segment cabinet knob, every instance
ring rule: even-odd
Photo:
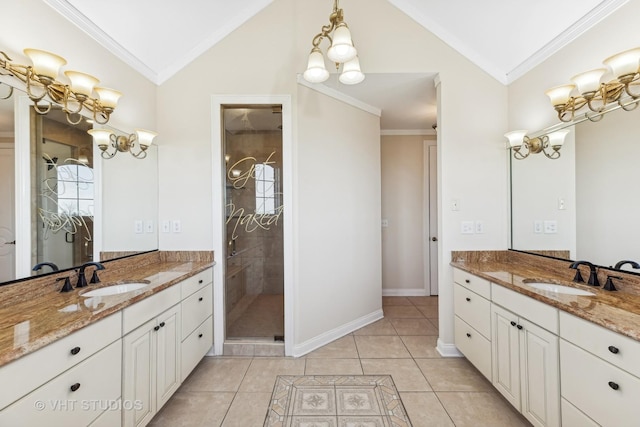
[[[203,297],[199,297],[198,301],[203,301]]]
[[[203,336],[203,334],[201,333],[197,336],[200,338],[204,337]]]
[[[467,283],[470,283],[470,280],[469,279],[465,279],[466,284]]]
[[[204,283],[203,282],[203,279],[201,279],[197,282],[200,284]]]
[[[469,338],[471,338],[471,334],[470,333],[466,333],[466,336]]]
[[[158,331],[160,328],[160,326],[156,326],[152,329],[154,329],[154,331]]]
[[[516,322],[514,321],[512,321],[510,322],[511,326],[516,326]]]
[[[80,383],[76,383],[70,386],[70,390],[73,392],[77,391],[80,387],[81,386]]]
[[[609,382],[608,383],[609,387],[613,389],[613,390],[617,390],[619,389],[619,385],[616,383],[611,381]]]
[[[609,346],[608,349],[610,352],[614,354],[618,354],[619,353],[619,349],[617,347],[613,346]]]
[[[81,350],[81,348],[79,347],[75,347],[71,349],[70,352],[73,355],[77,355]]]
[[[470,302],[472,300],[468,297],[465,298],[467,302]]]
[[[160,327],[164,327],[165,326],[165,322],[161,322],[159,325]]]
[[[522,330],[523,328],[523,326],[518,324],[516,327],[518,328],[516,329]]]

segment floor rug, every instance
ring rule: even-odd
[[[278,376],[275,384],[265,421],[264,427],[412,427],[391,375],[333,376],[319,375],[317,376]]]

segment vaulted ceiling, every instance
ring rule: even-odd
[[[387,0],[392,4],[502,83],[508,84],[521,76],[628,1],[624,0],[421,0]],[[270,4],[273,0],[70,0],[43,0],[135,69],[157,84],[161,84],[231,32]],[[383,110],[383,119],[392,106],[385,103],[394,101],[387,97],[370,97],[371,93],[385,93],[380,85],[395,83],[382,75],[377,78],[370,76],[363,84],[367,90],[349,89],[350,94]],[[405,78],[400,93],[424,93],[425,78]],[[424,117],[421,124],[390,120],[387,114],[387,129],[410,129],[405,126],[424,126]],[[436,100],[422,100],[420,105],[412,107],[423,111],[432,110]],[[398,119],[408,117],[409,111],[397,112]],[[340,6],[348,11],[348,0],[344,0]],[[140,25],[145,27],[145,37],[140,37]],[[436,122],[432,112],[426,122]],[[406,96],[402,102],[395,101],[396,105],[408,103]],[[411,81],[421,87],[410,88]]]

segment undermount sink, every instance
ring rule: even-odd
[[[134,291],[141,289],[149,285],[150,283],[136,282],[133,283],[116,284],[93,290],[81,294],[81,296],[86,297],[93,297],[106,296],[117,295]]]
[[[524,282],[528,285],[537,289],[554,293],[584,296],[592,296],[596,294],[588,291],[568,286],[561,285],[552,283],[536,282]]]

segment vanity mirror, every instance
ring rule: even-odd
[[[640,216],[640,200],[635,193],[635,186],[640,180],[640,170],[637,166],[640,150],[637,140],[640,136],[640,108],[636,111],[626,112],[620,109],[609,113],[597,122],[584,121],[573,126],[562,149],[562,158],[551,161],[541,156],[532,156],[524,160],[516,160],[511,155],[511,203],[512,249],[529,252],[550,251],[568,251],[567,257],[558,252],[552,255],[575,260],[588,260],[598,265],[608,267],[622,260],[632,260],[640,262],[640,229],[635,222]],[[623,269],[633,272],[640,273],[627,265]]]
[[[157,146],[151,145],[144,160],[122,155],[107,160],[103,159],[87,131],[93,126],[85,121],[76,125],[69,124],[63,113],[51,112],[44,116],[30,112],[29,99],[21,92],[15,89],[13,96],[0,102],[0,284],[32,275],[31,266],[46,261],[56,263],[60,269],[70,268],[92,260],[103,260],[158,249],[158,231]],[[24,235],[29,235],[26,245],[14,242]],[[129,135],[113,128],[107,128],[118,135]],[[4,85],[0,85],[0,97],[6,95]],[[47,275],[51,270],[46,265],[40,272]]]

